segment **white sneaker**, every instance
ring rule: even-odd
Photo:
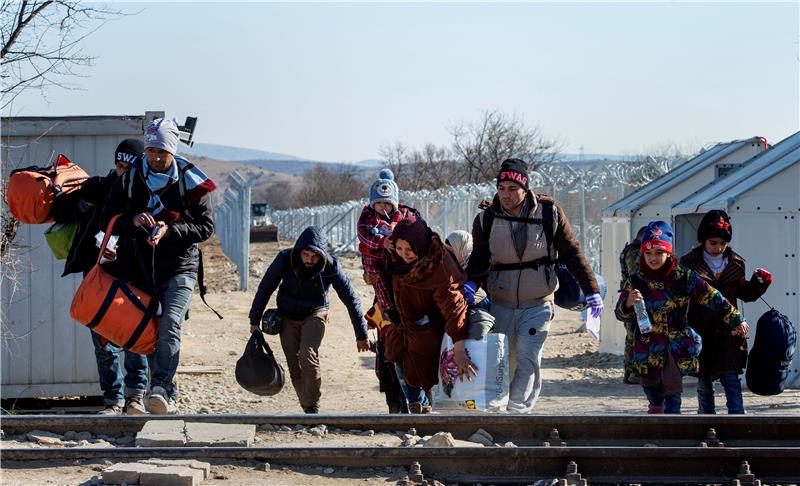
[[[155,415],[168,415],[177,414],[177,407],[172,399],[168,398],[168,394],[164,388],[159,386],[153,387],[147,400],[146,407],[148,412]]]

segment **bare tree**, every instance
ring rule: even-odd
[[[505,114],[495,109],[483,112],[482,119],[475,123],[460,123],[450,128],[453,139],[453,150],[457,158],[463,161],[466,181],[480,183],[485,182],[493,178],[503,160],[512,157],[519,158],[527,162],[529,169],[534,170],[539,166],[555,161],[561,148],[556,141],[545,137],[538,126],[528,127],[518,116]]]
[[[406,178],[411,175],[408,165],[409,151],[408,147],[400,141],[397,141],[393,144],[381,146],[378,150],[379,154],[385,162],[385,167],[389,168],[394,174],[396,183],[406,189],[408,186]]]
[[[303,177],[303,184],[294,194],[293,201],[295,207],[305,207],[340,203],[354,199],[359,199],[367,195],[367,186],[357,166],[332,170],[323,164],[318,164],[306,172]]]
[[[434,190],[445,186],[459,184],[465,181],[463,174],[463,166],[455,161],[452,151],[448,147],[438,146],[428,142],[420,149],[410,149],[401,142],[397,142],[393,145],[381,147],[379,153],[385,161],[385,166],[392,170],[395,176],[395,181],[402,190],[415,191],[425,189]]]
[[[18,1],[2,0],[0,4],[0,17],[2,21],[0,28],[0,64],[2,84],[0,107],[5,110],[22,91],[29,89],[38,89],[44,95],[48,87],[73,88],[64,80],[64,76],[80,76],[78,68],[91,65],[95,58],[84,53],[81,47],[82,41],[101,26],[108,19],[121,13],[98,6],[91,6],[75,0]]]

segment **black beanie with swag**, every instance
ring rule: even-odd
[[[515,183],[527,190],[529,188],[528,184],[529,180],[527,170],[528,169],[527,165],[523,160],[516,158],[511,158],[505,160],[502,164],[497,177],[497,184],[510,181]]]

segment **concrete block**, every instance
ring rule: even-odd
[[[158,467],[150,465],[137,463],[119,463],[108,467],[102,473],[102,479],[104,483],[111,484],[127,484],[132,485],[139,484],[140,476],[142,472],[151,471],[155,471]]]
[[[142,486],[194,486],[203,481],[203,471],[188,467],[174,466],[165,466],[161,467],[155,466],[154,470],[141,473],[138,483]]]
[[[186,445],[185,423],[181,420],[155,420],[146,422],[141,431],[137,434],[135,442],[136,447],[178,447]]]
[[[173,460],[167,459],[162,459],[152,458],[150,459],[140,460],[139,463],[153,465],[161,467],[162,466],[174,466],[187,467],[202,471],[204,480],[208,478],[210,474],[210,464],[206,462],[196,461],[198,460],[180,459]]]
[[[225,424],[203,423],[186,423],[186,445],[193,447],[250,447],[254,441],[256,426],[253,424]]]

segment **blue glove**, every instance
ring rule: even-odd
[[[594,293],[587,296],[586,300],[590,307],[592,318],[598,318],[601,314],[604,308],[603,303],[601,296],[597,293]]]
[[[471,281],[466,281],[463,287],[463,294],[464,298],[468,305],[474,305],[475,299],[475,293],[477,289],[477,285]]]

